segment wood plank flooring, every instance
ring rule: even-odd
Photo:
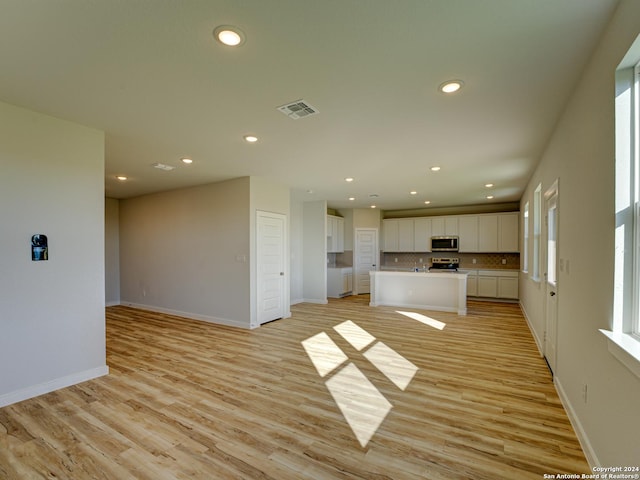
[[[274,479],[542,479],[544,474],[591,472],[517,304],[470,302],[467,317],[441,312],[411,311],[426,316],[415,320],[389,307],[368,307],[368,296],[331,299],[328,305],[300,304],[292,307],[292,318],[272,322],[250,332],[120,306],[107,308],[107,350],[110,375],[0,409],[0,479]]]

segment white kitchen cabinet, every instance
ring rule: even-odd
[[[383,243],[382,250],[389,252],[399,252],[399,224],[398,219],[383,219]]]
[[[338,298],[352,294],[353,276],[353,271],[352,267],[340,267],[336,268],[327,268],[327,296],[333,298]]]
[[[462,270],[461,268],[460,272],[468,273],[467,278],[467,296],[471,296],[473,297],[478,296],[477,292],[478,284],[478,270]]]
[[[498,252],[498,215],[491,214],[489,215],[478,215],[478,228],[479,226],[478,235],[478,251],[483,252]]]
[[[500,252],[519,252],[519,213],[500,214],[498,217],[498,247]]]
[[[479,273],[477,280],[477,296],[482,297],[486,297],[497,298],[497,276],[489,276]]]
[[[519,251],[519,213],[513,213],[489,214],[478,216],[479,236],[478,252],[498,252],[503,253]]]
[[[459,236],[459,216],[444,216],[445,224],[445,235],[450,236]]]
[[[457,236],[459,232],[458,223],[458,216],[439,216],[431,218],[432,222],[432,236]]]
[[[404,218],[402,219],[398,219],[398,247],[400,252],[414,252],[414,218]]]
[[[518,299],[518,272],[509,270],[478,270],[477,292],[477,296],[482,297],[508,299]]]
[[[498,298],[513,299],[518,299],[519,295],[518,288],[518,277],[506,277],[502,276],[498,278],[498,287],[497,296]]]
[[[414,218],[414,252],[431,252],[431,243],[432,229],[431,225],[432,219],[424,217]]]
[[[416,251],[425,252],[426,248],[421,247],[416,250],[416,233],[415,226],[416,220],[421,220],[423,219],[405,218],[398,219],[383,219],[383,251],[390,252],[412,252]],[[425,235],[428,233],[423,224],[418,221],[420,230],[418,235]],[[418,240],[418,246],[423,243]]]
[[[463,215],[458,218],[459,244],[459,252],[478,252],[478,244],[479,240],[478,231],[478,215]]]
[[[331,215],[327,215],[327,253],[340,253],[344,252],[344,218]]]

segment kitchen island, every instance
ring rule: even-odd
[[[391,306],[451,312],[455,312],[459,315],[466,315],[467,311],[466,305],[467,289],[467,273],[457,272],[405,272],[383,271],[370,271],[370,306]]]

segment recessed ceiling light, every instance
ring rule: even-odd
[[[371,205],[372,210],[373,209],[377,208],[376,205]]]
[[[258,141],[258,137],[257,137],[254,135],[247,135],[243,136],[243,138],[246,142],[250,143],[254,143]]]
[[[494,198],[494,196],[493,195],[489,195],[485,198],[489,199],[489,200]]]
[[[489,188],[491,188],[495,185],[492,183],[488,183],[484,185],[486,186],[484,187]]]
[[[193,162],[194,161],[190,158],[188,158],[184,157],[186,158],[181,158],[181,162],[185,164],[192,164]]]
[[[410,194],[413,195],[417,195],[417,191],[411,191]]]
[[[221,43],[227,46],[238,46],[242,45],[245,41],[244,33],[237,28],[232,26],[224,25],[215,28],[213,32],[215,38]]]
[[[461,89],[464,84],[464,82],[460,80],[450,80],[441,84],[437,89],[443,93],[450,94],[456,92]]]
[[[128,177],[123,175],[120,175],[116,176],[116,179],[120,181],[125,181],[129,178]]]
[[[428,200],[424,202],[424,203],[428,205],[429,204],[432,202]]]
[[[347,182],[353,182],[354,180],[354,178],[352,177],[346,177],[344,180]]]
[[[351,201],[355,201],[355,197],[349,197],[348,200]]]
[[[432,166],[430,169],[431,171],[436,172],[441,170],[441,167],[439,166]]]

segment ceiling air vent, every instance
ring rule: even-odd
[[[281,112],[286,115],[290,118],[295,120],[313,115],[319,113],[318,109],[310,105],[304,100],[297,100],[297,101],[283,105],[277,108]]]
[[[157,169],[163,170],[166,171],[170,171],[174,169],[175,169],[175,167],[168,165],[160,163],[153,163],[151,166]]]

